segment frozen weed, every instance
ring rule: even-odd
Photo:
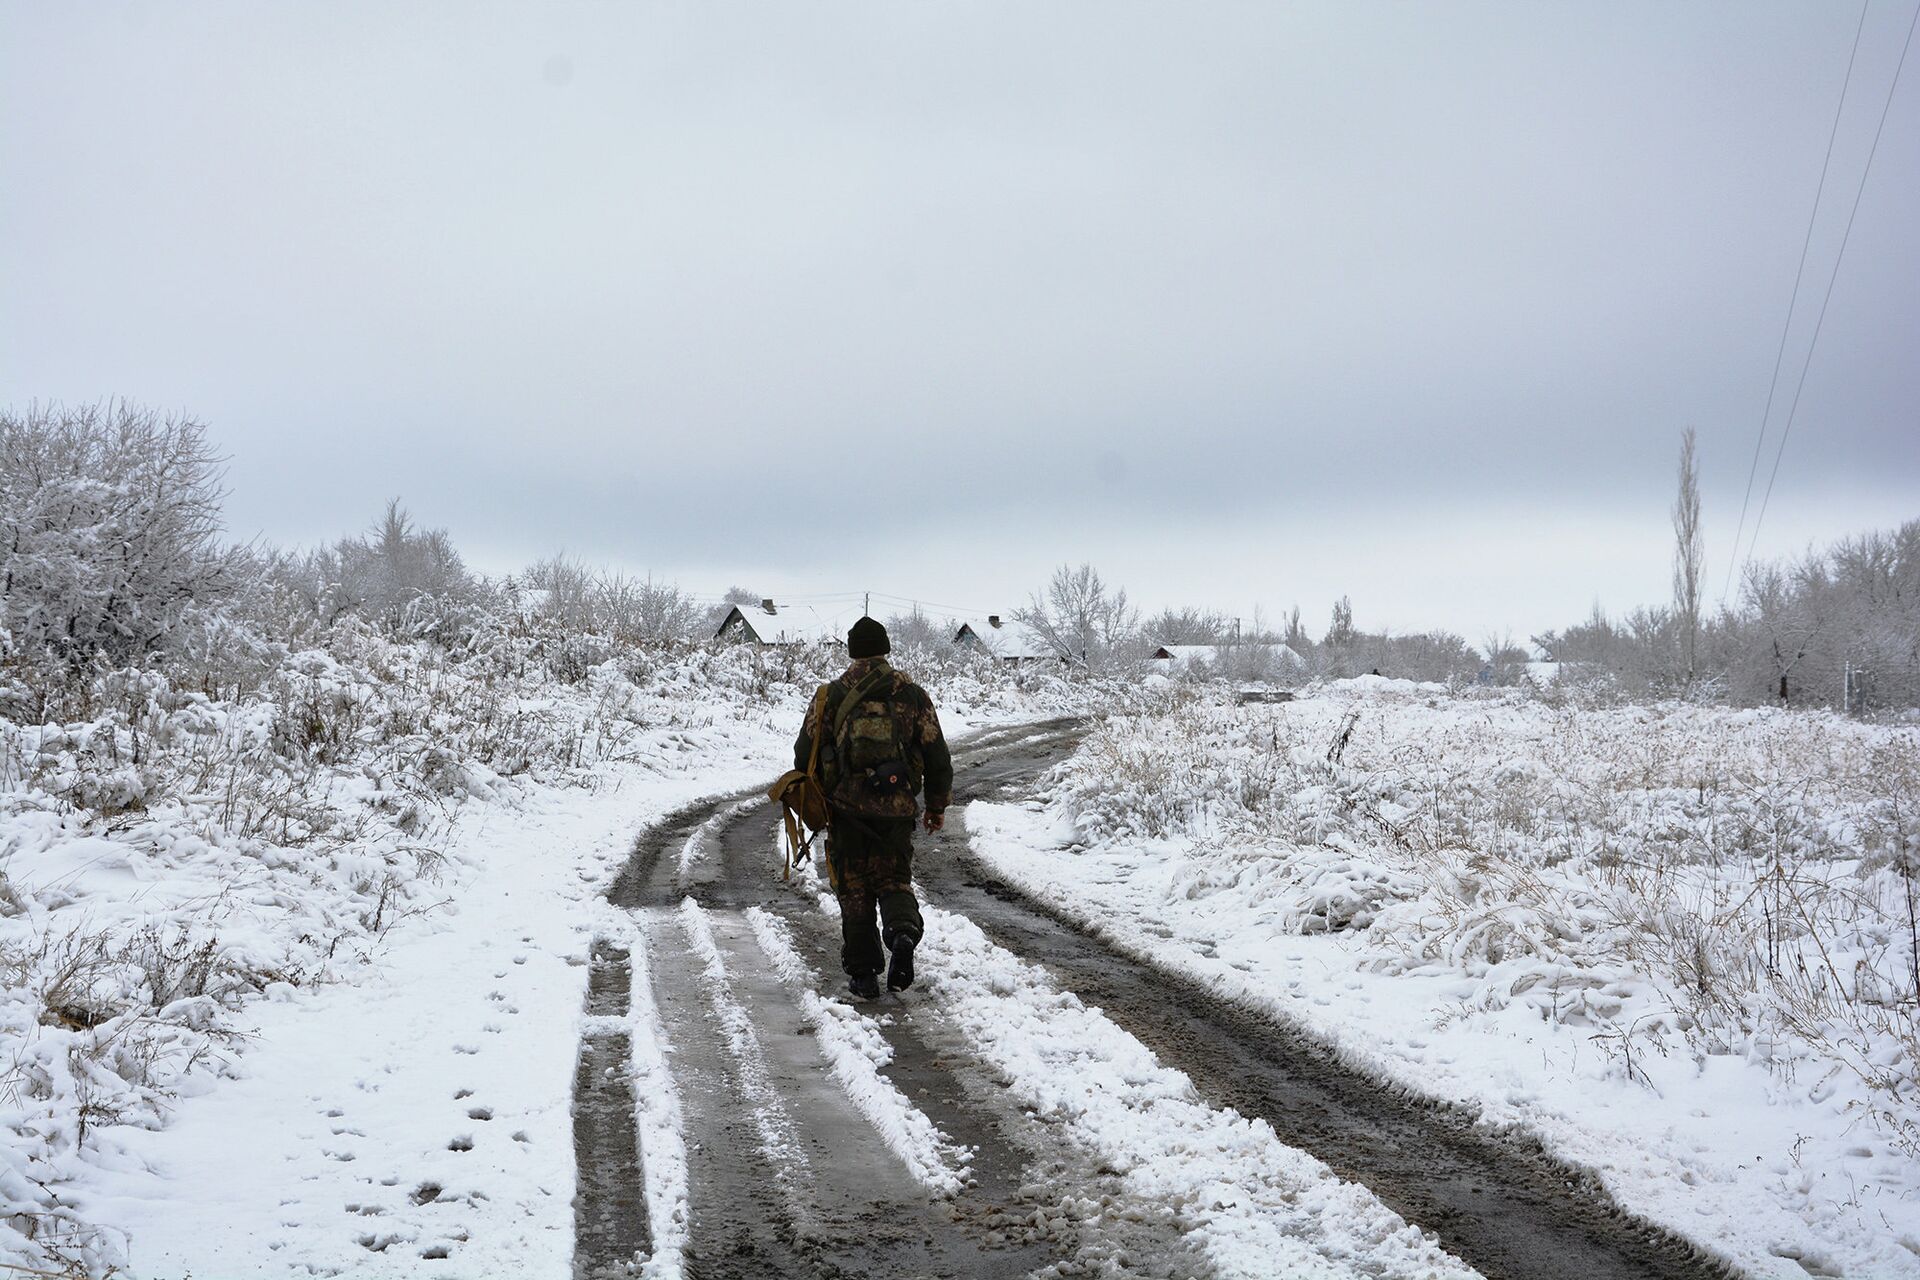
[[[1920,732],[1815,713],[1718,710],[1683,704],[1610,707],[1514,696],[1452,700],[1421,686],[1360,696],[1335,686],[1326,696],[1276,708],[1187,703],[1154,715],[1109,717],[1057,777],[1056,797],[1086,841],[1169,841],[1177,849],[1172,891],[1191,897],[1232,889],[1296,932],[1367,931],[1362,963],[1386,970],[1438,967],[1477,978],[1481,1012],[1522,1004],[1587,1033],[1637,1080],[1647,1060],[1669,1052],[1752,1055],[1788,1079],[1822,1080],[1837,1067],[1864,1085],[1862,1110],[1914,1155],[1920,1148]]]

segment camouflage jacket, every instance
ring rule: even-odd
[[[862,700],[862,705],[877,714],[882,705],[892,718],[894,735],[907,754],[910,773],[920,778],[929,812],[943,812],[950,804],[953,772],[950,754],[930,697],[906,675],[893,670],[884,658],[866,658],[854,661],[841,676],[824,687],[824,700],[817,692],[795,744],[795,768],[806,769],[816,735],[822,734],[822,766],[830,785],[829,798],[834,809],[875,816],[916,817],[919,808],[910,790],[877,797],[867,792],[860,777],[830,759],[834,751],[833,722],[846,696],[876,673],[883,673],[878,683]]]

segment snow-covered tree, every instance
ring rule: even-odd
[[[98,654],[117,664],[139,661],[163,645],[190,611],[215,605],[236,590],[234,555],[220,546],[221,463],[207,442],[203,424],[189,418],[167,417],[125,402],[84,406],[33,406],[23,413],[0,411],[0,625],[11,634],[14,651],[28,662],[45,656],[76,665]]]

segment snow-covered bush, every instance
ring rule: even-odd
[[[1164,715],[1108,718],[1057,776],[1055,800],[1085,842],[1159,842],[1171,858],[1170,892],[1186,897],[1235,893],[1275,927],[1297,932],[1355,931],[1366,965],[1395,972],[1437,967],[1475,980],[1475,1009],[1525,1003],[1550,1020],[1584,1026],[1632,1072],[1636,1055],[1659,1052],[1750,1055],[1815,1083],[1841,1070],[1865,1086],[1860,1107],[1915,1155],[1920,1148],[1920,728],[1864,724],[1826,713],[1718,710],[1680,703],[1606,709],[1510,694],[1455,699],[1438,687],[1363,677],[1288,706],[1235,708],[1192,701]]]
[[[98,657],[112,663],[136,661],[156,650],[188,612],[229,596],[236,586],[232,554],[219,546],[219,467],[201,424],[189,419],[166,419],[123,402],[82,407],[36,406],[23,413],[0,411],[0,622],[10,634],[15,660],[80,666]]]
[[[256,619],[267,628],[324,629],[343,619],[357,618],[393,634],[458,642],[497,609],[498,602],[489,586],[468,573],[446,529],[418,529],[398,500],[393,500],[369,533],[301,554],[273,556],[263,568],[259,592],[252,598],[260,609]]]

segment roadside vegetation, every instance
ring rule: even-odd
[[[122,1241],[88,1215],[71,1188],[85,1161],[112,1158],[115,1126],[164,1124],[174,1097],[207,1088],[242,1050],[240,1010],[289,988],[352,980],[390,934],[453,898],[461,878],[454,835],[469,806],[513,802],[527,786],[593,786],[607,767],[685,770],[737,733],[786,728],[837,658],[829,651],[706,646],[711,611],[672,585],[593,570],[558,556],[498,583],[469,572],[446,532],[417,525],[396,501],[364,532],[304,552],[228,544],[222,537],[220,465],[200,424],[114,404],[0,414],[0,1026],[0,1257],[73,1274],[105,1274],[123,1263]],[[1077,704],[1082,691],[1057,670],[999,668],[979,655],[925,651],[918,671],[946,705],[977,714]]]
[[[1235,708],[1198,697],[1165,717],[1115,717],[1097,727],[1058,779],[1055,799],[1086,846],[1137,844],[1157,849],[1170,899],[1216,898],[1244,906],[1250,925],[1297,934],[1348,934],[1356,963],[1379,972],[1445,971],[1471,979],[1455,1016],[1468,1018],[1522,1004],[1551,1026],[1576,1029],[1636,1080],[1653,1058],[1734,1056],[1757,1062],[1815,1101],[1834,1097],[1911,1158],[1920,1152],[1920,727],[1863,723],[1827,713],[1703,708],[1676,702],[1612,708],[1503,691],[1451,697],[1440,688],[1361,676],[1290,707]]]

